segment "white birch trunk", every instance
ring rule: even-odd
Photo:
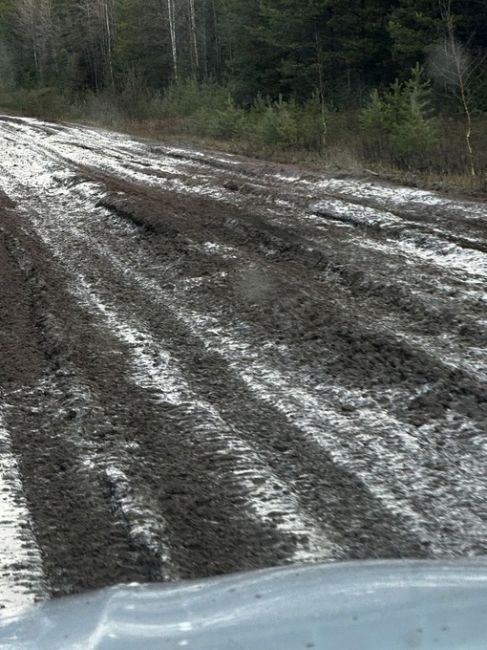
[[[170,36],[174,79],[175,83],[179,82],[178,81],[178,56],[176,34],[176,26],[175,11],[174,0],[167,0],[169,23]]]
[[[113,57],[112,52],[113,48],[112,43],[112,33],[110,9],[109,4],[109,0],[104,0],[104,19],[105,23],[106,45],[106,63],[109,75],[111,85],[113,86],[114,84]]]
[[[193,75],[195,78],[198,76],[200,64],[199,61],[199,53],[198,48],[197,29],[195,7],[194,0],[189,0],[190,26],[190,35],[192,55],[193,71]]]

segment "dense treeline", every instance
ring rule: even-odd
[[[446,10],[450,12],[457,40],[465,46],[474,59],[487,51],[487,2],[483,0],[452,0],[450,7],[444,0],[0,0],[1,69],[3,80],[26,86],[55,86],[77,91],[86,88],[96,91],[113,84],[121,90],[131,75],[136,75],[152,88],[162,90],[172,82],[190,77],[203,81],[208,79],[233,82],[238,100],[251,102],[257,93],[272,96],[307,98],[322,84],[328,100],[338,107],[361,103],[371,87],[386,84],[406,74],[417,62],[426,64],[447,33]],[[486,108],[487,90],[478,99],[482,108]]]
[[[118,97],[118,107],[129,112],[144,97],[166,96],[165,110],[170,112],[167,96],[173,98],[173,112],[193,112],[183,105],[189,101],[199,105],[209,93],[223,98],[223,106],[210,101],[207,109],[227,113],[227,120],[243,121],[243,113],[275,114],[275,133],[291,129],[295,143],[299,139],[290,117],[300,122],[312,113],[320,137],[301,137],[321,149],[329,132],[330,114],[366,109],[356,123],[377,134],[368,151],[399,141],[401,129],[414,131],[416,139],[431,137],[431,113],[458,115],[464,122],[465,165],[475,174],[472,130],[480,114],[487,111],[487,0],[0,0],[0,86],[4,92],[18,88],[36,93],[37,101],[54,92],[69,101],[106,94]],[[194,98],[195,88],[200,88],[202,96]],[[305,116],[295,112],[305,105]],[[175,87],[186,88],[186,92],[175,92]]]

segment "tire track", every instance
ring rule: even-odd
[[[307,524],[300,523],[298,513],[294,513],[293,496],[283,496],[279,502],[272,493],[265,495],[265,486],[262,487],[263,476],[266,483],[273,481],[273,488],[274,492],[280,489],[288,491],[287,486],[283,486],[279,487],[279,481],[271,475],[266,478],[265,474],[259,473],[254,466],[258,460],[257,456],[252,456],[250,460],[254,459],[254,463],[250,462],[241,454],[246,453],[251,455],[252,451],[248,448],[243,446],[240,442],[234,439],[233,446],[237,448],[229,451],[234,451],[234,458],[227,453],[227,458],[222,458],[221,462],[225,461],[227,465],[227,475],[228,473],[228,462],[236,463],[237,467],[235,473],[237,480],[231,490],[231,494],[240,512],[242,509],[241,504],[237,503],[242,499],[241,493],[243,485],[249,491],[253,490],[250,501],[253,510],[258,515],[257,528],[256,533],[251,533],[252,526],[247,523],[242,513],[242,520],[239,524],[238,517],[234,517],[234,525],[236,530],[230,533],[230,537],[228,540],[230,548],[235,547],[235,541],[230,542],[230,538],[238,531],[239,542],[238,547],[242,555],[241,559],[234,555],[231,559],[231,564],[226,566],[224,563],[219,570],[230,569],[234,563],[241,567],[246,562],[245,551],[250,552],[249,563],[248,568],[254,568],[260,566],[268,553],[273,558],[273,562],[282,561],[291,554],[291,550],[296,543],[299,537],[305,537],[301,534],[304,527],[309,534],[311,527]],[[198,566],[198,556],[193,547],[192,552],[192,557],[189,561],[186,559],[184,576],[193,577],[193,575],[199,575],[217,570],[218,562],[225,559],[219,557],[218,551],[211,551],[211,545],[205,542],[205,554],[212,553],[214,557],[212,558],[211,563],[212,569],[206,568],[200,564]],[[76,442],[81,449],[83,446],[88,449],[87,455],[87,459],[84,465],[89,468],[104,468],[105,464],[103,457],[97,454],[94,457],[90,450],[90,445],[85,432],[84,435],[84,440],[79,440],[79,435]],[[221,495],[231,487],[227,477],[225,488],[216,491],[219,501],[213,507],[221,508],[225,499]],[[185,413],[177,415],[188,421],[198,420],[198,413],[192,410]],[[103,477],[110,479],[115,473],[120,478],[121,472],[109,467],[102,470]],[[229,445],[229,441],[224,436],[223,441],[224,445],[220,444],[221,449],[215,449],[215,444],[212,445],[212,453],[220,452],[220,456]],[[261,548],[259,553],[260,557],[256,556],[256,549],[252,549],[253,544],[260,546],[265,538],[267,541],[268,549],[263,552]],[[174,543],[174,547],[179,541],[180,545],[184,538],[190,542],[188,533],[184,535],[177,535]],[[79,374],[79,368],[71,371],[70,384],[72,388],[76,376]],[[219,543],[224,545],[227,534],[221,534],[221,523],[217,522],[220,530],[219,537]],[[125,499],[122,494],[122,498],[118,497],[117,501],[121,507],[122,513],[127,518],[124,508],[124,503]],[[77,455],[73,448],[70,453],[66,448],[62,455],[71,458]],[[224,423],[217,419],[214,424],[215,429],[226,427]],[[297,530],[287,523],[286,516],[296,523]],[[117,485],[112,492],[126,491],[123,486]],[[66,593],[69,583],[66,579],[66,583],[61,585],[60,589]],[[202,487],[207,489],[211,486],[211,482],[203,483]],[[322,553],[326,551],[321,547],[325,546],[320,541],[320,546],[319,551]],[[150,574],[147,578],[157,579],[157,575]],[[89,399],[90,411],[95,410]],[[88,571],[88,579],[92,579],[91,571]],[[195,466],[192,473],[199,471]],[[279,537],[274,531],[281,531]],[[207,516],[208,513],[203,512],[202,517]],[[200,536],[204,536],[204,531],[200,531]],[[244,542],[242,541],[244,537],[250,538]],[[143,386],[144,391],[151,387]],[[145,453],[148,453],[147,444],[145,447]],[[209,413],[215,418],[218,415]],[[75,437],[71,435],[71,440],[74,441]],[[195,526],[196,522],[188,522]],[[265,530],[266,526],[269,530],[266,534]],[[312,545],[317,546],[316,542],[312,542]],[[90,426],[96,427],[96,422]],[[193,481],[198,477],[192,476]],[[73,556],[75,556],[73,549],[71,549]],[[113,387],[110,387],[111,392],[113,393]],[[266,499],[261,498],[263,493]],[[211,407],[206,406],[206,411]],[[280,504],[280,509],[275,505]],[[105,413],[104,419],[108,419]],[[155,461],[159,460],[156,455]],[[228,505],[226,514],[228,516]],[[260,485],[258,490],[256,485]],[[283,520],[281,524],[279,518]],[[75,588],[80,586],[75,584]],[[160,482],[163,486],[164,481]],[[84,408],[87,409],[86,403]],[[193,422],[191,427],[194,428]],[[305,538],[307,543],[308,537]],[[204,475],[200,478],[204,479]],[[32,219],[32,212],[30,215]],[[87,401],[85,397],[84,402]]]
[[[348,549],[347,554],[356,557],[385,556],[389,557],[419,555],[426,553],[422,544],[430,545],[429,537],[422,532],[419,541],[404,530],[399,522],[394,522],[390,531],[388,521],[391,516],[386,514],[374,503],[375,499],[358,482],[341,470],[334,469],[334,461],[324,462],[318,471],[315,466],[316,460],[303,464],[293,459],[300,469],[296,468],[287,474],[287,482],[293,476],[292,482],[299,483],[299,471],[304,471],[307,477],[311,474],[318,483],[322,482],[321,475],[335,476],[337,484],[341,486],[347,496],[339,498],[335,495],[329,496],[332,506],[324,502],[314,489],[310,489],[309,483],[313,480],[308,478],[305,484],[309,495],[307,501],[309,506],[312,496],[316,516],[320,502],[324,509],[320,514],[322,519],[333,521],[335,529],[331,535],[339,533],[341,546]],[[105,292],[110,295],[120,294],[120,301],[141,305],[140,294],[131,295],[127,281],[134,274],[130,271],[131,263],[127,261],[121,262],[109,251],[88,239],[75,227],[70,230],[75,237],[74,242],[68,243],[65,236],[50,244],[58,248],[59,258],[63,260],[77,260],[77,267],[81,272],[90,274],[96,283],[100,277],[110,280]],[[110,278],[110,267],[89,269],[87,260],[94,250],[99,250],[98,260],[114,262],[119,274]],[[250,400],[245,387],[245,381],[239,386],[233,382],[230,374],[226,379],[241,398],[240,406],[234,402],[234,412],[246,408],[244,404]],[[178,338],[177,331],[184,319],[176,312],[176,325],[172,325],[172,334],[166,345]],[[258,421],[259,413],[262,409],[261,395],[257,395],[257,405],[249,411],[253,419]],[[276,417],[275,411],[272,407],[267,420],[261,419],[264,430],[269,429],[271,423]],[[284,418],[273,437],[278,440],[289,426]],[[167,299],[160,307],[166,312],[164,327],[170,327],[167,318],[167,309],[174,310]],[[159,296],[160,290],[154,284],[147,293],[153,298]],[[299,429],[292,429],[288,434],[288,440],[300,438]],[[248,447],[241,460],[248,462],[247,458],[256,459]],[[138,335],[132,334],[132,342],[142,337],[140,323],[135,329]],[[187,366],[187,375],[194,384],[194,368]],[[194,345],[189,346],[188,338],[184,337],[182,344],[194,352]],[[322,553],[329,554],[326,542],[322,551],[315,554],[318,559]],[[222,366],[217,373],[226,378],[227,371]],[[355,523],[351,525],[349,519],[352,512],[356,513]],[[236,359],[225,359],[232,370]],[[150,354],[146,361],[145,368],[150,367]],[[396,508],[395,514],[402,518],[400,509]],[[145,313],[150,315],[150,308],[147,304]],[[179,347],[177,354],[180,360],[182,351]],[[214,400],[215,396],[209,391],[209,398]],[[316,450],[310,452],[310,458],[316,454]],[[116,321],[112,321],[112,326],[117,329]],[[355,529],[360,529],[360,534],[356,535]],[[235,413],[228,416],[235,420]],[[123,286],[118,285],[123,277]],[[305,444],[306,435],[300,444]],[[262,440],[258,442],[262,451]],[[207,346],[204,340],[202,350]],[[199,383],[199,390],[205,390]],[[302,533],[302,525],[297,532]],[[248,425],[243,424],[244,428],[248,430]],[[292,441],[291,446],[295,447],[296,443]],[[408,520],[407,529],[411,526]],[[138,285],[141,280],[136,278]],[[203,340],[199,334],[197,338]],[[403,538],[400,542],[398,536]],[[335,486],[332,491],[337,491]]]
[[[47,590],[42,564],[41,554],[32,529],[31,517],[24,496],[18,464],[12,449],[10,435],[5,426],[3,413],[8,405],[3,405],[0,409],[0,545],[1,549],[0,566],[0,610],[6,610],[10,613],[15,612],[43,598]]]
[[[89,324],[66,297],[61,296],[66,322],[53,328],[57,331],[70,333],[70,341],[56,351],[53,363],[59,377],[52,388],[42,384],[38,393],[31,390],[18,397],[26,406],[42,397],[43,407],[30,409],[41,430],[32,430],[24,420],[19,445],[25,448],[25,436],[36,437],[43,451],[42,463],[36,455],[36,471],[24,461],[31,482],[37,489],[46,474],[54,492],[47,496],[45,488],[38,491],[45,503],[38,503],[32,494],[43,546],[48,557],[53,593],[65,593],[113,580],[150,580],[173,579],[176,574],[165,566],[166,558],[173,556],[176,572],[184,577],[193,577],[242,568],[255,568],[282,561],[290,556],[303,527],[293,510],[292,497],[283,497],[283,508],[297,522],[298,530],[291,533],[291,526],[273,519],[285,519],[286,513],[278,510],[272,493],[263,500],[262,475],[241,455],[242,449],[224,451],[228,445],[219,442],[217,431],[225,425],[217,419],[213,424],[215,439],[208,437],[209,424],[201,421],[197,408],[185,412],[180,408],[168,418],[164,407],[158,412],[155,405],[144,395],[158,388],[143,385],[139,399],[121,379],[127,371],[119,366],[125,353],[113,349],[112,333],[107,332],[96,341],[91,355],[82,350],[84,334],[73,329],[73,320],[80,316],[83,328]],[[133,403],[130,408],[144,414],[142,420],[123,427],[110,416],[111,409],[120,418],[120,400],[128,400]],[[266,509],[267,517],[260,516],[253,527],[242,508],[242,486],[254,489],[253,509],[260,515]],[[40,436],[44,416],[51,418],[51,431],[56,422],[69,431],[69,439],[55,435],[55,442]],[[104,522],[93,538],[80,534],[80,526],[88,513],[97,522],[101,517]],[[60,514],[51,505],[60,501],[70,511],[62,525],[48,522]],[[202,427],[203,444],[197,449],[188,437],[198,424]],[[79,555],[94,545],[102,547],[102,554],[90,551],[90,562],[95,556],[95,565],[80,561]],[[93,368],[93,357],[104,347],[109,351],[102,362]],[[136,434],[129,458],[123,452],[131,432]],[[180,494],[187,502],[188,514],[185,518],[179,511]],[[190,477],[193,485],[189,491],[181,486],[180,476]],[[51,533],[59,534],[61,528],[63,547],[53,544]],[[166,428],[162,449],[154,433]],[[98,406],[92,394],[100,391],[98,400],[109,401],[107,406]],[[172,493],[176,498],[167,515],[167,501]],[[138,463],[133,458],[139,448],[143,456]],[[236,464],[235,481],[231,479],[231,467]],[[91,388],[76,387],[83,379]],[[112,534],[113,539],[103,541],[102,534]],[[57,277],[58,292],[64,281]],[[59,362],[67,347],[70,353]],[[83,517],[79,508],[88,509]],[[265,539],[266,549],[260,548]],[[128,539],[122,537],[127,529]],[[217,473],[223,468],[222,478]]]
[[[189,419],[196,423],[190,433],[213,443],[213,450],[220,458],[225,457],[230,461],[229,469],[234,475],[237,483],[242,490],[246,507],[258,523],[270,524],[285,536],[290,535],[297,539],[297,549],[288,561],[321,560],[333,558],[337,554],[332,544],[310,519],[301,513],[289,485],[283,483],[261,459],[258,452],[242,440],[237,430],[227,424],[214,406],[193,393],[175,362],[144,329],[140,323],[131,324],[121,319],[113,309],[102,302],[93,288],[83,278],[78,277],[76,293],[81,303],[86,305],[90,311],[100,314],[110,330],[131,348],[132,364],[134,370],[133,379],[139,386],[155,395],[164,403],[168,403]]]

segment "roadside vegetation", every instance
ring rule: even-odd
[[[476,0],[350,0],[196,0],[0,0],[0,105],[3,111],[52,119],[81,121],[144,134],[208,144],[237,152],[353,172],[364,171],[415,183],[470,192],[487,192],[487,35],[487,3]]]

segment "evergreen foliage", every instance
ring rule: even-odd
[[[435,121],[431,116],[432,94],[430,82],[424,79],[423,69],[418,65],[412,71],[409,79],[402,83],[397,80],[383,93],[373,90],[369,104],[361,113],[360,118],[361,126],[369,137],[369,153],[380,159],[388,155],[396,162],[404,165],[417,167],[434,146],[435,140]]]
[[[435,130],[432,108],[439,120],[468,110],[468,146],[476,138],[477,117],[487,113],[487,2],[483,0],[448,0],[449,13],[446,21],[443,0],[0,0],[0,104],[4,110],[55,116],[68,114],[107,122],[172,119],[186,121],[186,126],[210,137],[252,142],[266,148],[303,149],[325,153],[335,137],[330,127],[342,113],[354,114],[356,131],[360,125],[365,138],[360,148],[370,157],[384,157],[405,167],[421,165],[433,146]],[[461,106],[445,75],[432,74],[438,67],[438,53],[451,32],[458,51],[479,65],[470,65]],[[434,79],[430,87],[423,69]]]

